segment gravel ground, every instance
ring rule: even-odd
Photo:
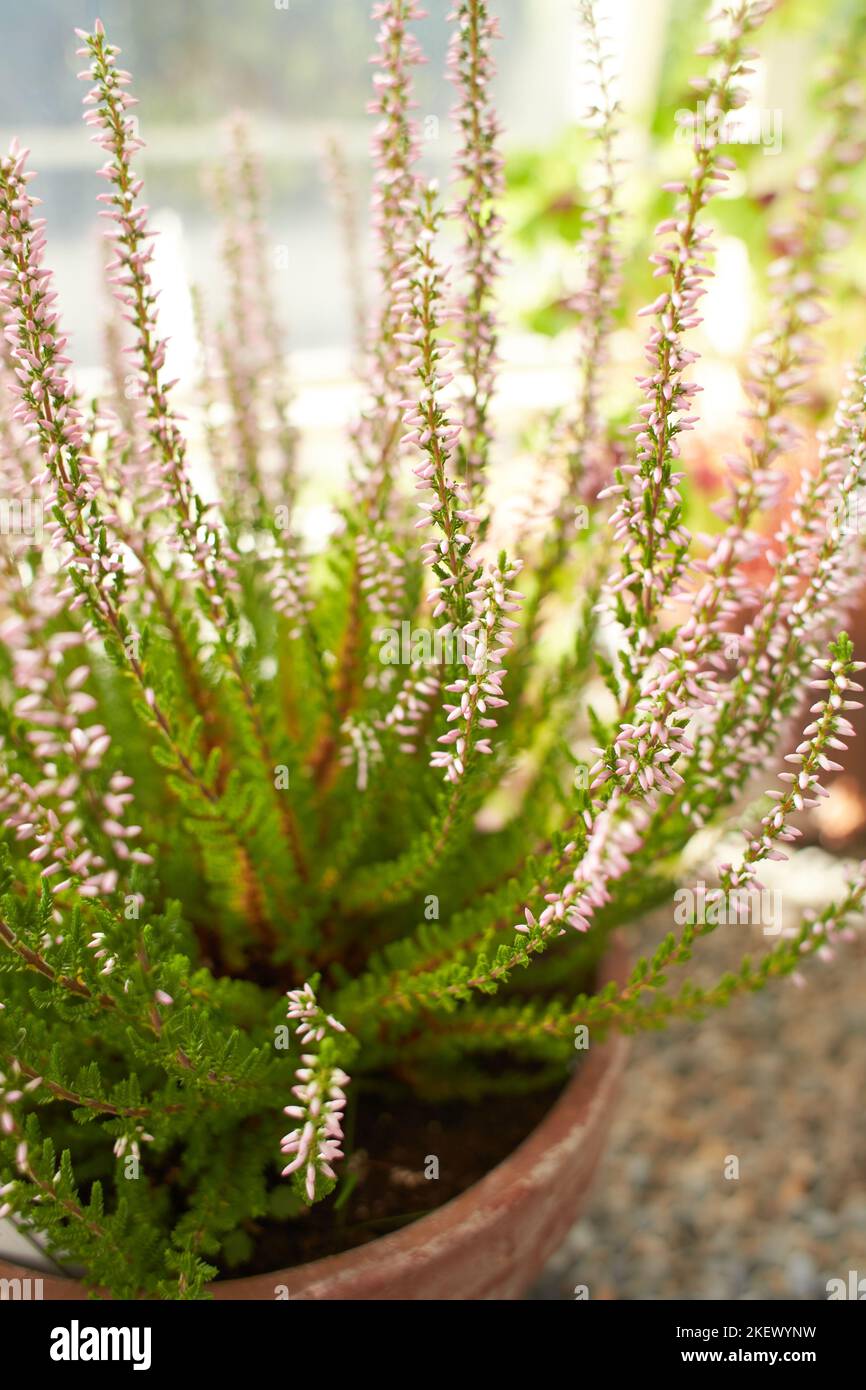
[[[674,1025],[668,1032],[637,1037],[617,1118],[586,1209],[529,1297],[541,1300],[574,1298],[576,1285],[586,1285],[592,1299],[824,1300],[827,1280],[866,1269],[866,934],[856,944],[841,948],[833,963],[813,962],[805,989],[781,980],[762,993],[741,999],[699,1025]],[[781,869],[786,905],[831,894],[839,875],[839,863],[811,849]],[[690,973],[705,982],[732,968],[754,943],[743,943],[756,928],[729,926],[700,942],[701,966]],[[645,948],[657,941],[672,924],[658,920],[639,933]],[[730,1158],[739,1160],[738,1178],[724,1176]]]

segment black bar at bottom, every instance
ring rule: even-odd
[[[802,1366],[827,1375],[858,1364],[866,1326],[861,1309],[839,1302],[525,1302],[518,1306],[504,1303],[317,1303],[304,1301],[160,1303],[52,1302],[0,1300],[0,1336],[7,1355],[12,1347],[20,1358],[18,1374],[37,1373],[52,1383],[99,1381],[106,1375],[218,1374],[219,1383],[241,1372],[250,1390],[273,1383],[275,1375],[296,1383],[305,1370],[328,1371],[327,1380],[339,1390],[358,1375],[388,1370],[387,1381],[429,1383],[438,1370],[450,1380],[480,1366],[487,1382],[500,1366],[511,1385],[523,1364],[541,1374],[566,1358],[569,1381],[590,1373],[597,1382],[599,1363],[612,1373],[679,1370],[700,1375],[707,1367],[771,1372]]]

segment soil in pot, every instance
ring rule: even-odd
[[[480,1180],[511,1153],[537,1127],[561,1093],[563,1083],[519,1095],[487,1097],[471,1102],[423,1103],[407,1089],[402,1096],[396,1091],[383,1101],[368,1097],[358,1110],[351,1165],[353,1186],[345,1200],[338,1204],[338,1196],[287,1219],[262,1219],[248,1226],[248,1235],[254,1250],[239,1263],[219,1262],[220,1277],[236,1278],[293,1266],[356,1247],[400,1229],[448,1202]],[[434,1168],[429,1159],[438,1159],[438,1177],[424,1176]]]

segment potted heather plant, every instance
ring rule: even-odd
[[[829,154],[800,185],[804,212],[747,376],[750,415],[718,532],[694,540],[685,529],[680,439],[697,424],[694,338],[712,254],[706,207],[728,177],[719,119],[696,123],[691,161],[657,233],[656,279],[632,445],[611,442],[601,399],[618,291],[617,104],[590,0],[579,0],[597,97],[598,178],[584,229],[578,388],[551,429],[543,463],[561,487],[543,537],[505,554],[489,500],[497,447],[495,294],[501,254],[499,126],[489,98],[496,24],[487,0],[457,0],[450,58],[459,142],[453,194],[419,179],[411,77],[421,57],[415,0],[378,0],[373,111],[380,296],[365,355],[366,405],[354,433],[351,483],[326,550],[305,555],[297,523],[298,469],[291,392],[265,271],[268,259],[257,165],[241,129],[218,188],[224,223],[229,316],[219,325],[199,298],[204,434],[220,497],[206,502],[191,483],[187,437],[165,377],[129,82],[101,25],[80,34],[87,122],[106,155],[99,198],[112,252],[108,276],[120,306],[104,397],[86,401],[74,385],[25,152],[15,147],[0,161],[4,414],[0,467],[13,526],[4,544],[0,682],[3,838],[0,919],[0,1217],[50,1254],[49,1297],[516,1297],[574,1216],[603,1140],[629,1032],[701,1015],[832,950],[861,913],[866,877],[855,873],[845,897],[771,938],[760,958],[707,988],[676,980],[699,938],[720,922],[748,919],[765,861],[782,858],[847,736],[861,686],[843,622],[863,561],[845,509],[859,498],[866,461],[864,371],[853,372],[759,588],[749,578],[813,347],[827,199],[846,162]],[[710,117],[735,111],[766,3],[735,0],[721,13],[695,87]],[[743,854],[723,865],[700,913],[672,906],[695,835],[737,817],[747,830]],[[667,903],[674,930],[627,972],[614,933]],[[830,142],[838,155],[859,109],[852,98],[839,106]],[[763,805],[740,809],[756,767],[773,787]],[[555,662],[540,639],[554,614],[569,638]],[[455,208],[456,251],[441,225]]]

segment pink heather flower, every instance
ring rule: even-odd
[[[281,1140],[281,1152],[291,1159],[281,1173],[285,1177],[304,1169],[304,1189],[309,1202],[316,1200],[316,1182],[319,1174],[332,1181],[336,1177],[333,1164],[344,1156],[340,1145],[343,1137],[341,1116],[346,1103],[345,1088],[351,1079],[342,1069],[334,1065],[329,1051],[325,1054],[321,1051],[301,1055],[301,1065],[295,1072],[296,1084],[291,1090],[298,1102],[285,1107],[285,1113],[301,1123]],[[308,982],[303,987],[289,992],[288,1018],[299,1020],[296,1031],[302,1043],[321,1043],[327,1035],[345,1033],[344,1025],[319,1007],[313,988]]]
[[[404,292],[399,302],[404,326],[399,338],[411,345],[413,355],[401,370],[404,376],[415,379],[416,394],[403,402],[406,432],[402,443],[414,445],[422,455],[414,470],[418,490],[426,499],[418,504],[423,516],[416,524],[418,531],[434,524],[441,538],[424,540],[420,548],[425,565],[447,571],[429,594],[434,617],[446,619],[439,631],[460,629],[471,617],[470,589],[476,583],[481,562],[474,557],[474,531],[480,521],[473,511],[467,487],[450,476],[450,467],[461,428],[448,415],[440,397],[452,376],[444,367],[450,344],[436,332],[448,315],[442,272],[434,257],[433,242],[443,214],[437,207],[438,189],[434,181],[425,187],[420,198],[420,228],[411,255],[402,265]]]
[[[803,914],[801,927],[787,926],[782,928],[782,936],[789,939],[802,937],[804,927],[807,931],[798,946],[801,957],[815,955],[825,964],[835,958],[837,944],[849,944],[857,939],[857,931],[851,920],[858,917],[862,926],[866,896],[866,861],[861,861],[858,871],[849,882],[845,896],[818,913],[813,909],[806,909]],[[806,988],[807,980],[797,971],[789,976],[791,984],[798,988]]]
[[[383,626],[396,625],[403,611],[402,604],[405,597],[405,578],[401,555],[391,542],[384,527],[380,526],[367,533],[359,533],[356,539],[357,566],[361,588],[368,610],[377,616]]]
[[[573,862],[578,844],[571,843],[562,851],[563,869],[574,863],[562,888],[538,888],[546,904],[537,917],[528,907],[524,909],[525,922],[518,922],[513,930],[537,943],[562,932],[566,923],[581,933],[587,931],[596,912],[611,900],[610,885],[628,871],[632,857],[642,846],[652,820],[646,808],[627,801],[618,788],[604,806],[599,802],[584,814],[585,837],[579,858]]]
[[[38,758],[46,758],[45,773],[36,790],[16,772],[0,773],[0,814],[8,828],[14,830],[18,841],[34,841],[34,847],[28,854],[30,861],[41,865],[41,876],[47,880],[56,879],[62,868],[66,876],[53,884],[54,896],[72,887],[82,898],[109,896],[118,887],[118,870],[110,864],[108,856],[123,862],[150,864],[153,857],[129,846],[129,840],[140,833],[140,827],[128,827],[111,818],[103,823],[104,842],[99,846],[83,843],[73,797],[80,785],[86,786],[97,804],[103,793],[91,783],[91,777],[100,767],[99,757],[93,757],[94,738],[86,737],[79,744],[80,753],[75,753],[72,740],[67,744],[57,739],[38,740],[32,744]],[[59,769],[71,766],[76,769],[61,778]]]
[[[801,176],[798,214],[794,226],[776,234],[786,245],[787,255],[772,267],[770,328],[756,339],[746,390],[750,401],[745,455],[727,458],[730,497],[716,507],[729,523],[721,536],[709,541],[708,557],[692,561],[698,577],[690,591],[688,614],[678,633],[677,652],[658,651],[643,683],[636,724],[664,726],[673,710],[709,710],[709,727],[715,723],[712,711],[725,708],[726,694],[714,674],[728,667],[723,652],[732,639],[739,650],[746,649],[743,681],[751,698],[761,687],[758,669],[763,642],[786,611],[793,612],[796,599],[789,588],[792,577],[803,572],[804,553],[791,554],[777,573],[758,628],[748,625],[741,641],[736,629],[737,615],[766,603],[764,596],[751,593],[742,565],[764,549],[766,543],[746,529],[756,512],[769,512],[777,503],[785,476],[772,464],[797,443],[800,433],[786,417],[785,408],[802,402],[802,388],[815,353],[808,329],[824,315],[818,303],[818,286],[812,268],[822,246],[828,222],[846,183],[841,176],[849,156],[844,152],[851,138],[852,111],[862,112],[862,93],[846,89],[836,102],[836,122],[823,142],[810,177]],[[855,437],[860,404],[849,391],[842,400],[836,428],[848,438]],[[828,479],[823,470],[820,484],[806,474],[798,504],[819,496]],[[621,735],[617,741],[618,753],[635,755],[635,740]],[[782,541],[809,537],[809,524],[781,536]],[[649,760],[648,775],[652,777],[651,741],[644,740],[643,759]]]
[[[478,516],[473,512],[467,487],[452,478],[450,466],[461,430],[448,415],[440,397],[452,377],[444,367],[450,345],[436,331],[448,313],[441,272],[432,249],[442,212],[437,209],[438,186],[427,184],[421,197],[420,230],[411,256],[405,263],[404,331],[399,337],[411,344],[414,355],[401,370],[406,377],[416,377],[416,396],[404,402],[407,432],[402,442],[415,446],[422,456],[414,469],[423,517],[415,526],[421,531],[434,524],[441,537],[424,541],[420,549],[425,565],[436,568],[437,581],[429,595],[441,637],[460,636],[472,646],[467,662],[472,680],[456,680],[445,688],[460,697],[459,705],[445,704],[446,721],[456,726],[438,738],[441,747],[433,752],[430,765],[442,769],[446,781],[459,784],[473,754],[490,755],[490,740],[481,731],[497,727],[493,711],[504,706],[502,658],[510,645],[521,594],[509,587],[520,567],[489,564],[487,576],[474,552]]]
[[[583,270],[583,282],[568,304],[577,315],[579,388],[577,400],[569,406],[554,429],[550,445],[550,455],[564,459],[566,466],[565,486],[552,519],[553,539],[559,551],[573,538],[575,506],[622,494],[623,488],[618,485],[599,492],[608,477],[604,438],[605,428],[599,406],[614,316],[621,286],[621,254],[617,247],[616,226],[622,214],[617,202],[619,117],[621,108],[617,98],[612,63],[597,21],[593,0],[581,0],[578,6],[588,81],[596,90],[596,103],[585,116],[598,150],[582,222],[578,252]]]
[[[300,1082],[292,1088],[299,1103],[285,1107],[285,1114],[302,1122],[281,1139],[281,1151],[291,1159],[282,1171],[284,1177],[303,1169],[306,1196],[311,1203],[315,1200],[317,1175],[321,1174],[332,1181],[336,1177],[333,1164],[344,1156],[340,1146],[343,1138],[342,1113],[346,1103],[345,1087],[350,1079],[342,1069],[322,1064],[315,1054],[302,1054],[301,1065],[296,1074]]]
[[[291,1020],[298,1020],[296,1031],[302,1043],[322,1040],[328,1031],[345,1032],[344,1026],[331,1016],[325,1013],[318,1004],[312,987],[308,981],[302,988],[288,992],[289,1006],[286,1016]]]
[[[157,334],[155,296],[148,267],[153,256],[152,235],[147,226],[147,209],[137,203],[143,185],[131,166],[132,156],[144,147],[127,112],[137,101],[124,90],[132,78],[116,65],[119,49],[107,43],[103,32],[86,35],[79,55],[90,59],[90,67],[79,75],[93,84],[84,99],[86,124],[96,130],[93,139],[110,157],[99,172],[111,188],[97,197],[105,206],[101,215],[112,224],[106,232],[116,253],[109,267],[109,280],[133,328],[133,346],[145,404],[141,419],[149,440],[145,466],[147,482],[160,494],[163,508],[174,515],[176,529],[166,540],[190,559],[211,605],[214,622],[223,630],[227,597],[236,587],[232,552],[216,526],[205,520],[205,509],[191,486],[185,458],[185,442],[169,406],[168,387],[162,377],[167,345]]]
[[[379,630],[399,627],[403,617],[405,598],[405,574],[403,557],[393,543],[387,527],[380,523],[369,530],[360,532],[355,540],[356,564],[359,585],[366,609],[377,621],[373,636],[375,641]],[[365,682],[368,688],[376,686],[385,691],[393,684],[396,673],[394,665],[380,662],[379,667],[367,676]]]
[[[411,665],[409,674],[400,687],[393,702],[381,722],[381,730],[384,734],[392,730],[399,740],[398,747],[403,753],[412,754],[416,751],[420,727],[428,714],[433,701],[441,695],[441,684],[432,673],[425,672],[419,661]]]
[[[29,440],[38,443],[46,468],[37,483],[50,489],[45,510],[60,514],[45,525],[53,544],[66,552],[68,571],[85,590],[98,613],[110,614],[112,595],[123,586],[123,561],[119,550],[108,534],[95,504],[100,488],[96,462],[85,450],[83,422],[64,372],[70,361],[53,303],[51,275],[43,266],[45,220],[31,216],[36,203],[26,187],[33,176],[26,170],[26,154],[14,142],[9,154],[0,161],[0,296],[6,337],[18,381],[9,387],[18,399],[12,413]]]
[[[425,61],[421,48],[407,26],[427,15],[413,0],[383,0],[373,6],[372,16],[379,24],[374,58],[374,96],[366,109],[376,120],[372,146],[374,181],[371,215],[378,242],[381,301],[372,333],[366,377],[373,403],[363,414],[355,438],[359,459],[353,486],[358,501],[369,508],[372,516],[383,516],[390,498],[400,419],[399,371],[408,356],[406,344],[399,336],[403,314],[405,244],[413,242],[417,230],[415,165],[420,147],[418,124],[411,114],[416,104],[413,99],[412,69]]]
[[[342,766],[355,768],[355,788],[361,792],[366,791],[369,784],[371,768],[376,764],[382,762],[383,754],[381,743],[375,728],[369,723],[350,717],[341,726],[342,747],[340,753],[340,761]]]
[[[833,657],[818,659],[815,663],[829,678],[810,682],[812,688],[826,690],[827,695],[811,707],[811,712],[815,717],[803,731],[803,739],[795,751],[784,758],[795,770],[779,773],[779,780],[786,784],[786,790],[766,793],[776,803],[762,821],[760,834],[753,837],[746,833],[747,850],[739,866],[723,865],[721,873],[722,888],[728,891],[755,882],[757,865],[764,860],[788,858],[778,846],[795,841],[803,833],[789,821],[793,814],[814,807],[827,793],[820,780],[823,771],[841,771],[841,766],[832,759],[831,751],[847,749],[844,738],[853,736],[855,731],[845,713],[862,709],[862,702],[848,698],[851,693],[862,693],[863,687],[852,679],[853,673],[864,668],[866,663],[853,661],[840,645],[835,649]]]
[[[21,1066],[17,1058],[12,1057],[10,1062],[11,1078],[0,1072],[0,1133],[8,1136],[20,1133],[14,1109],[27,1093],[33,1093],[42,1083],[42,1077],[35,1076],[25,1081]],[[21,1157],[22,1153],[26,1165],[26,1144],[19,1143],[17,1160],[19,1169],[22,1169]],[[4,1195],[9,1189],[8,1184],[3,1190]]]
[[[121,1158],[129,1151],[133,1158],[140,1160],[141,1155],[140,1144],[146,1142],[153,1142],[153,1136],[145,1131],[141,1123],[135,1125],[132,1133],[119,1136],[113,1146],[113,1152],[116,1157]]]
[[[740,639],[740,666],[730,685],[714,702],[698,751],[700,772],[696,782],[699,802],[715,795],[721,771],[736,781],[753,761],[755,746],[771,749],[777,738],[777,711],[782,694],[797,687],[858,592],[862,575],[861,546],[845,520],[866,482],[866,377],[854,372],[839,403],[831,433],[822,440],[817,472],[804,472],[791,512],[778,533],[773,575]]]
[[[706,132],[701,130],[695,118],[694,166],[687,180],[678,186],[679,196],[673,215],[656,229],[664,239],[660,250],[650,258],[666,288],[640,312],[654,320],[645,351],[650,374],[637,380],[645,396],[640,423],[632,428],[636,435],[636,461],[619,470],[617,485],[625,487],[612,518],[613,533],[622,550],[622,574],[612,586],[621,618],[628,626],[627,676],[634,683],[654,650],[653,631],[657,613],[680,581],[691,539],[680,520],[681,499],[678,485],[684,475],[675,466],[680,454],[679,435],[693,428],[697,417],[689,413],[698,386],[684,377],[697,355],[685,346],[685,334],[702,322],[698,310],[709,276],[710,228],[698,224],[699,213],[727,180],[732,161],[718,152],[720,137],[717,119],[742,103],[743,89],[735,85],[749,55],[743,44],[744,35],[759,26],[768,11],[764,0],[743,0],[725,15],[728,29],[716,70],[701,89],[708,119]]]
[[[293,640],[301,637],[313,606],[309,591],[309,564],[301,554],[296,542],[290,537],[286,537],[276,544],[270,536],[263,557],[267,567],[264,581],[271,596],[272,607],[289,624],[288,637]]]
[[[443,769],[446,782],[457,783],[465,774],[471,757],[475,754],[490,755],[492,750],[487,731],[498,727],[494,713],[507,705],[501,688],[506,672],[501,661],[513,643],[511,633],[517,624],[510,615],[519,609],[522,595],[509,586],[519,572],[519,565],[502,568],[491,562],[486,573],[467,595],[473,616],[461,631],[470,648],[466,656],[467,675],[447,684],[445,690],[460,699],[444,705],[447,722],[454,726],[437,740],[441,747],[431,754],[431,766]]]
[[[276,317],[268,270],[272,247],[263,212],[263,180],[260,160],[252,148],[246,118],[237,112],[230,121],[228,159],[211,180],[222,221],[222,258],[227,272],[230,316],[228,324],[217,329],[218,369],[223,378],[231,449],[219,448],[219,489],[233,511],[253,525],[263,526],[277,504],[292,510],[296,495],[297,432],[290,420],[291,393],[281,329]],[[198,308],[203,348],[209,350],[200,298]]]
[[[83,422],[65,373],[69,363],[53,302],[50,273],[41,266],[44,248],[43,221],[30,216],[35,203],[26,190],[31,176],[25,169],[26,154],[14,146],[0,164],[0,298],[11,360],[16,364],[17,383],[12,389],[18,398],[12,417],[26,429],[28,442],[38,444],[45,467],[37,483],[50,489],[46,500],[55,518],[46,526],[53,545],[61,549],[67,581],[58,596],[73,612],[86,604],[90,617],[80,633],[67,635],[72,645],[108,632],[122,644],[126,578],[121,547],[99,508],[100,479],[95,460],[85,451]],[[129,666],[140,687],[148,689],[140,659],[124,646]],[[89,755],[92,761],[105,752],[104,733],[92,731],[95,741]],[[161,731],[170,735],[170,724],[153,697],[152,706]],[[139,850],[124,856],[135,862],[150,863]],[[53,733],[45,728],[46,756]],[[196,540],[203,560],[207,547]]]
[[[502,219],[496,207],[504,186],[502,158],[497,147],[501,129],[488,89],[496,70],[491,51],[492,41],[500,37],[497,19],[491,18],[486,0],[462,0],[447,18],[456,24],[448,55],[449,78],[458,89],[458,100],[451,113],[460,133],[454,176],[464,189],[453,211],[462,223],[463,286],[454,308],[454,316],[460,324],[460,359],[466,382],[461,394],[462,436],[458,449],[459,471],[472,499],[480,496],[490,445],[489,407],[495,384],[497,325],[494,303],[495,283],[503,261],[499,247]]]

